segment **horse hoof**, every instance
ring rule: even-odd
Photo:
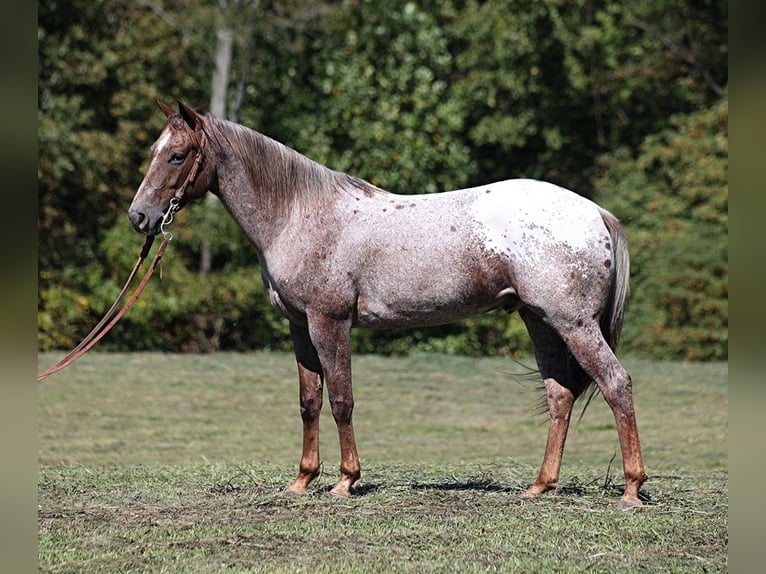
[[[619,500],[618,505],[618,509],[622,511],[626,511],[634,509],[643,507],[643,503],[637,498],[630,497],[632,498],[623,498]]]
[[[329,493],[332,497],[341,498],[349,498],[350,494],[349,490],[344,486],[338,485],[331,489]]]
[[[304,496],[307,492],[306,488],[302,487],[298,487],[294,485],[292,485],[285,490],[285,494],[292,496]]]
[[[544,484],[534,483],[526,489],[526,490],[522,495],[523,498],[534,498],[542,494],[551,490],[555,490],[556,486],[552,486],[548,484]]]

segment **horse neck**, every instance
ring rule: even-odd
[[[326,168],[293,150],[259,133],[234,123],[217,119],[213,125],[213,139],[217,144],[216,159],[218,186],[216,194],[261,253],[265,251],[269,245],[288,225],[300,219],[301,215],[327,209],[336,199],[338,190],[346,176]]]

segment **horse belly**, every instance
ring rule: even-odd
[[[488,272],[483,264],[471,269],[459,264],[445,266],[440,273],[415,265],[388,276],[386,281],[379,281],[360,291],[356,305],[355,324],[362,327],[374,327],[379,328],[441,325],[485,312],[498,307],[512,304],[516,294],[515,290],[509,283],[503,265],[503,272],[494,275]]]
[[[438,304],[424,305],[422,301],[386,301],[379,299],[366,299],[360,298],[357,307],[357,314],[353,325],[368,328],[386,328],[431,326],[442,325],[485,312],[502,305],[503,301],[480,304],[476,303],[465,304],[457,300],[453,302],[442,302]]]

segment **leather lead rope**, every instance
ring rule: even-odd
[[[101,320],[81,342],[61,360],[53,366],[37,376],[38,383],[48,376],[70,365],[83,355],[99,341],[120,319],[132,306],[138,298],[161,260],[163,254],[171,238],[166,236],[158,249],[150,266],[134,293],[122,307],[118,309],[134,280],[139,269],[147,257],[155,236],[151,235],[147,237],[139,257],[126,283],[113,304]]]

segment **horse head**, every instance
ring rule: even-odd
[[[158,100],[157,103],[167,118],[167,125],[151,148],[151,163],[128,211],[129,220],[136,231],[149,235],[158,233],[177,211],[190,201],[202,197],[208,190],[213,182],[214,170],[212,165],[204,165],[204,146],[206,139],[203,129],[205,120],[203,116],[178,101],[178,111]]]

